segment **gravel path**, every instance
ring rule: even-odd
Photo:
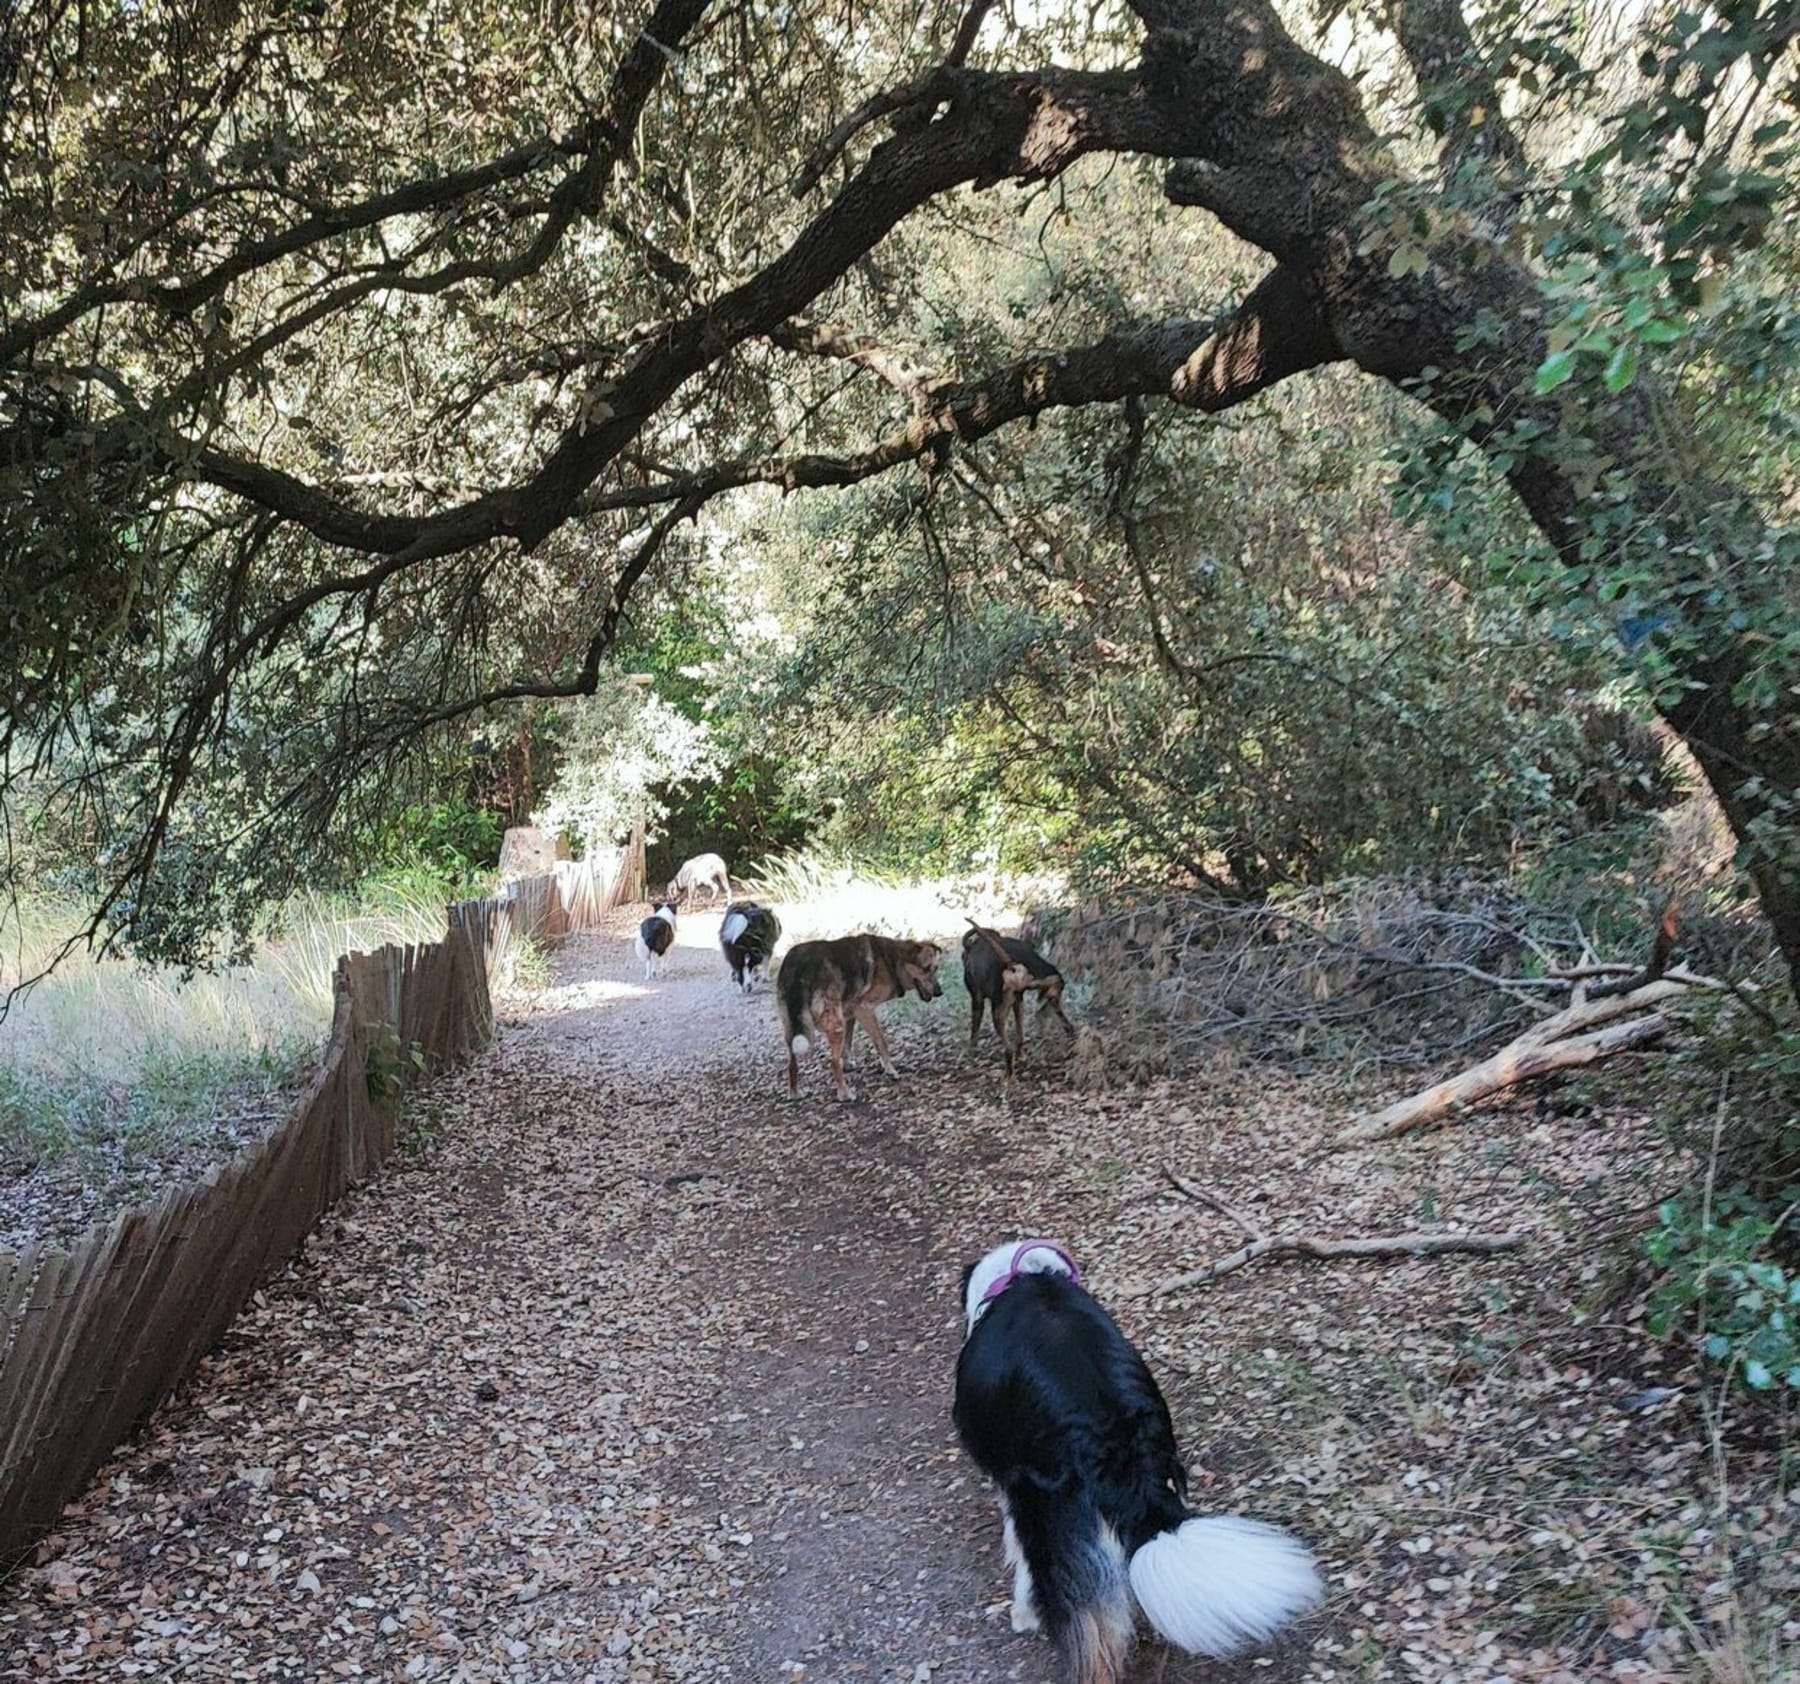
[[[688,1680],[1050,1681],[1048,1648],[1009,1631],[993,1504],[955,1446],[948,1415],[960,1265],[998,1237],[1029,1229],[1087,1241],[1106,1220],[1093,1155],[1124,1112],[1024,1082],[1010,1111],[1000,1096],[994,1048],[966,1061],[959,1000],[893,1010],[899,1083],[864,1068],[859,1104],[835,1106],[815,1065],[800,1104],[786,1102],[772,995],[742,999],[725,979],[713,914],[685,918],[667,977],[643,987],[624,931],[569,943],[557,978],[473,1068],[433,1090],[422,1151],[343,1204],[188,1386],[104,1472],[33,1565],[0,1594],[0,1676]],[[1170,1680],[1297,1677],[1304,1641],[1272,1665],[1206,1669],[1147,1647],[1138,1676]]]

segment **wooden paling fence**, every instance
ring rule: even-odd
[[[580,861],[559,862],[553,872],[519,878],[503,885],[495,901],[494,949],[491,970],[503,971],[511,943],[523,934],[549,940],[596,926],[607,911],[631,898],[630,850],[612,849]]]
[[[285,1262],[322,1214],[349,1188],[377,1170],[394,1148],[399,1104],[407,1079],[445,1069],[488,1044],[494,1028],[488,980],[507,944],[524,935],[552,938],[591,926],[620,899],[624,886],[620,859],[566,863],[556,873],[509,883],[497,899],[455,904],[442,942],[346,955],[337,964],[333,1023],[318,1074],[295,1113],[258,1147],[146,1206],[126,1211],[66,1249],[45,1241],[0,1254],[0,1574],[22,1559],[125,1435],[197,1366],[261,1283]]]

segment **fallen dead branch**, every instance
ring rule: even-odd
[[[1640,970],[1590,988],[1585,980],[1576,981],[1571,1004],[1523,1031],[1504,1047],[1479,1063],[1351,1124],[1331,1139],[1331,1148],[1342,1148],[1402,1134],[1443,1118],[1497,1092],[1553,1072],[1585,1066],[1619,1053],[1651,1044],[1670,1031],[1671,1019],[1655,1008],[1695,987],[1714,989],[1726,986],[1715,979],[1669,966],[1678,933],[1673,903],[1661,913],[1650,957]]]
[[[1557,1071],[1586,1066],[1621,1052],[1647,1046],[1665,1035],[1673,1025],[1668,1015],[1650,1009],[1710,980],[1670,975],[1622,994],[1581,1001],[1528,1029],[1497,1052],[1457,1074],[1350,1124],[1330,1141],[1333,1148],[1342,1148],[1403,1134],[1443,1118],[1503,1090]]]
[[[1153,1297],[1220,1279],[1262,1258],[1298,1256],[1322,1260],[1394,1256],[1424,1257],[1450,1253],[1495,1253],[1513,1250],[1524,1244],[1524,1236],[1513,1232],[1490,1234],[1454,1230],[1437,1233],[1408,1232],[1395,1235],[1341,1238],[1300,1235],[1271,1235],[1216,1195],[1165,1167],[1161,1165],[1161,1174],[1180,1194],[1225,1216],[1249,1236],[1246,1244],[1200,1268],[1178,1274],[1121,1295],[1130,1299]]]

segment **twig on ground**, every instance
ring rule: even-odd
[[[1240,1212],[1219,1197],[1176,1173],[1166,1165],[1162,1165],[1159,1172],[1182,1195],[1206,1206],[1225,1216],[1255,1241],[1264,1238],[1264,1232]]]
[[[1173,1276],[1120,1295],[1132,1299],[1157,1296],[1216,1280],[1264,1257],[1303,1256],[1321,1260],[1391,1256],[1423,1257],[1451,1253],[1494,1253],[1516,1249],[1524,1243],[1524,1236],[1517,1233],[1485,1234],[1451,1231],[1434,1234],[1416,1232],[1361,1238],[1332,1239],[1309,1236],[1263,1236],[1201,1268]]]

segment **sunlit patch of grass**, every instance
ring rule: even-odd
[[[262,1113],[285,1103],[305,1080],[331,1021],[335,962],[344,952],[441,938],[445,923],[443,899],[424,882],[377,884],[359,903],[316,895],[300,896],[272,919],[270,938],[252,963],[194,975],[76,951],[12,1001],[0,1025],[0,1161],[16,1171],[47,1164],[87,1180],[116,1178],[123,1166],[216,1139],[224,1149],[265,1132]],[[45,900],[20,903],[0,920],[0,991],[42,970],[81,924],[77,908]]]

